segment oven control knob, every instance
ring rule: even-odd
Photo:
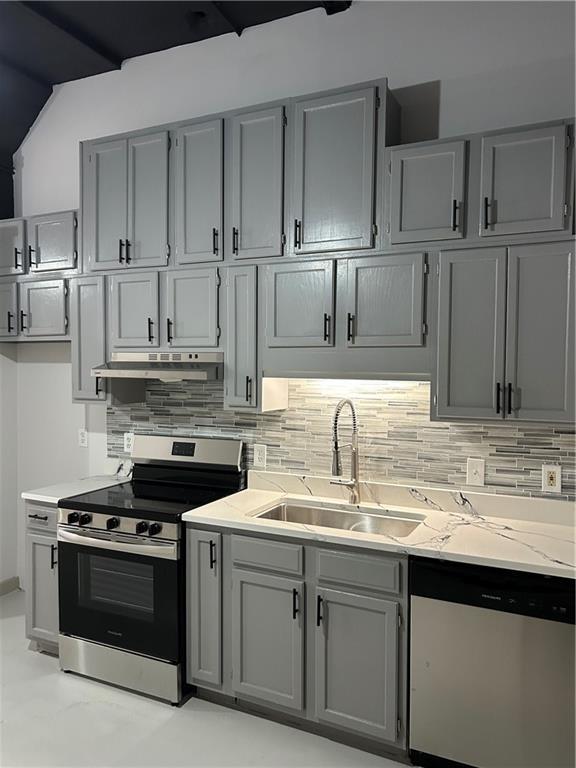
[[[162,525],[158,523],[151,523],[149,527],[149,536],[153,536],[161,532],[162,528]]]
[[[120,525],[120,519],[116,517],[110,517],[106,522],[106,526],[107,530],[112,530],[119,527]]]
[[[70,524],[78,523],[79,522],[79,518],[80,516],[78,512],[69,512],[67,516],[67,523]]]
[[[92,515],[88,513],[81,513],[79,517],[79,524],[82,525],[88,525],[92,520]]]
[[[138,521],[140,522],[136,523],[135,530],[137,534],[142,534],[147,532],[148,528],[148,522],[144,521]]]

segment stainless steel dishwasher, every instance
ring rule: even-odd
[[[411,651],[410,664],[410,751],[413,764],[424,766],[473,766],[479,768],[574,768],[575,684],[574,580],[421,558],[412,558],[410,564]]]

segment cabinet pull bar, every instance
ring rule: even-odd
[[[173,323],[168,317],[167,319],[167,340],[169,344],[172,343],[173,339],[172,329]]]
[[[209,545],[210,547],[210,569],[214,569],[216,562],[216,544],[215,542],[211,540]]]
[[[12,323],[12,321],[13,313],[9,311],[7,313],[7,331],[9,335],[14,329]]]
[[[457,200],[453,198],[452,205],[452,219],[451,228],[454,233],[458,230],[458,217],[459,205]]]
[[[38,266],[37,260],[35,257],[33,258],[32,254],[36,253],[36,252],[35,248],[34,250],[30,244],[28,247],[29,259],[29,261],[30,267],[34,267],[37,268]]]
[[[27,330],[27,326],[25,326],[24,322],[24,318],[28,316],[27,315],[23,310],[20,310],[20,327],[21,331]]]
[[[124,261],[123,253],[124,241],[121,239],[119,239],[119,244],[118,259],[119,263],[123,263]]]
[[[298,601],[299,603],[299,594],[297,589],[293,587],[292,594],[292,617],[295,621],[299,612]]]
[[[511,383],[508,383],[507,388],[507,411],[508,415],[512,415],[512,394],[513,392]]]
[[[354,327],[355,315],[348,313],[347,318],[347,341],[353,341],[354,333]]]
[[[316,615],[316,626],[320,628],[320,625],[323,620],[323,614],[322,610],[323,598],[319,595],[317,596]]]
[[[484,197],[483,208],[483,227],[486,231],[488,229],[491,223],[489,217],[489,210],[491,206],[491,203],[488,197]]]
[[[496,413],[500,415],[501,409],[501,386],[500,382],[496,382]]]
[[[323,340],[328,342],[330,339],[330,323],[331,317],[328,313],[324,313],[324,317]]]
[[[27,515],[31,519],[33,519],[47,521],[49,516],[45,515],[40,515],[35,513]]]
[[[51,547],[51,557],[50,566],[51,570],[54,570],[55,566],[58,564],[55,558],[56,545],[52,544]]]
[[[252,379],[251,377],[247,375],[246,377],[245,388],[245,401],[250,402],[252,398]]]
[[[213,253],[214,255],[218,254],[218,229],[213,227],[212,232],[212,239]]]
[[[233,226],[232,243],[232,248],[233,254],[238,254],[239,252],[239,232],[238,228],[234,227]]]
[[[152,318],[148,317],[147,319],[148,327],[148,340],[151,344],[152,343],[154,338],[153,331],[153,322]]]
[[[294,249],[301,249],[301,221],[295,218],[294,223]]]
[[[16,247],[14,249],[14,268],[16,269],[20,269],[22,265],[19,262],[18,256],[22,253],[21,250]]]
[[[100,377],[96,377],[95,380],[95,393],[98,398],[100,394]]]
[[[126,264],[127,264],[131,263],[132,259],[132,258],[129,253],[129,249],[131,246],[130,242],[127,238],[125,241],[125,249],[126,253],[125,258]]]

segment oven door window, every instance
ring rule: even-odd
[[[59,585],[60,631],[66,634],[176,663],[179,657],[180,629],[181,561],[177,561],[92,548],[88,546],[59,542]]]

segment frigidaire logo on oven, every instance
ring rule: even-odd
[[[122,637],[123,635],[123,633],[115,631],[109,630],[107,630],[107,634],[109,634],[118,637]]]

